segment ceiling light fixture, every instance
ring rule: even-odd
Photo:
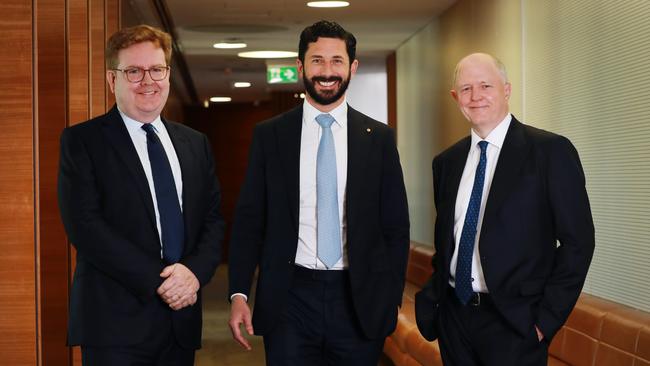
[[[214,44],[213,47],[219,49],[237,49],[246,48],[248,44],[241,42],[220,42]]]
[[[236,82],[233,84],[235,88],[247,88],[251,86],[251,83],[249,82]]]
[[[309,7],[320,8],[332,8],[345,7],[349,6],[349,2],[345,1],[312,1],[307,3],[308,8]]]
[[[211,97],[210,100],[210,102],[229,102],[233,99],[230,97]]]
[[[277,58],[294,58],[298,56],[298,52],[284,51],[252,51],[248,52],[242,52],[238,53],[238,56],[244,58],[262,58],[266,59]]]

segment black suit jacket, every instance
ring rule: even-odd
[[[594,250],[594,228],[586,190],[584,175],[577,152],[567,138],[522,124],[513,117],[501,151],[487,199],[479,241],[480,258],[486,283],[494,302],[506,321],[521,335],[528,334],[536,323],[549,342],[566,320],[580,294]],[[466,137],[436,157],[433,162],[434,196],[437,213],[435,228],[435,243],[436,253],[433,278],[420,294],[416,313],[421,331],[430,339],[435,337],[436,307],[446,300],[450,263],[455,247],[453,234],[455,203],[460,180],[470,147],[471,137]]]
[[[169,322],[160,325],[159,319],[170,319],[178,342],[186,348],[199,348],[201,339],[201,309],[200,294],[196,304],[174,312],[164,304],[155,291],[162,282],[159,275],[165,264],[161,258],[161,249],[151,194],[143,168],[127,130],[117,108],[113,107],[108,113],[86,122],[64,129],[61,138],[61,151],[58,190],[61,215],[69,238],[77,250],[76,265],[70,297],[68,343],[72,345],[99,346],[138,344],[143,341],[153,328],[169,326]],[[224,227],[219,210],[220,193],[214,170],[213,155],[205,136],[183,125],[163,120],[172,141],[181,166],[183,185],[183,212],[185,227],[185,244],[181,262],[193,272],[202,286],[210,280],[218,264]]]
[[[409,229],[408,210],[401,167],[392,129],[348,107],[348,163],[346,197],[347,239],[350,281],[355,310],[365,335],[371,339],[389,335],[395,327],[398,307],[401,302],[409,244]],[[299,199],[299,168],[303,105],[256,126],[251,147],[249,164],[236,211],[230,248],[230,293],[249,293],[254,270],[259,266],[259,273],[253,321],[255,332],[262,335],[271,330],[284,309],[292,279],[298,239]]]

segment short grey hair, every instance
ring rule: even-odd
[[[504,64],[497,58],[489,54],[485,53],[479,53],[487,56],[492,60],[498,71],[504,83],[508,83],[508,78],[506,68]],[[466,58],[471,55],[466,56],[458,62],[455,68],[454,73],[452,84],[452,89],[456,87],[456,83],[460,70],[460,66],[462,62]]]

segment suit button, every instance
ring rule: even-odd
[[[476,280],[473,278],[471,278],[471,282],[474,282]]]
[[[293,260],[289,260],[288,263],[288,264],[292,264],[293,262]]]

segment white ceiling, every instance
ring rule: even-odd
[[[241,39],[249,46],[243,51],[268,50],[297,51],[300,32],[307,26],[321,19],[336,21],[357,37],[357,55],[362,69],[364,61],[374,63],[381,61],[420,29],[455,2],[455,0],[349,0],[350,6],[345,8],[331,9],[310,8],[306,6],[307,0],[157,0],[166,3],[168,15],[175,27],[177,39],[189,69],[193,83],[200,100],[204,100],[212,96],[231,96],[234,102],[243,101],[265,100],[269,98],[269,92],[276,90],[301,90],[301,85],[266,85],[266,64],[264,60],[242,59],[235,55],[243,50],[219,50],[212,47],[214,43],[231,38]],[[151,0],[123,0],[123,26],[143,23],[161,26]],[[231,84],[236,81],[250,81],[253,87],[243,89],[234,89]],[[189,102],[185,88],[181,83],[177,89],[185,101]],[[176,73],[172,76],[179,82],[180,74]],[[289,59],[286,63],[295,64],[295,59]]]

